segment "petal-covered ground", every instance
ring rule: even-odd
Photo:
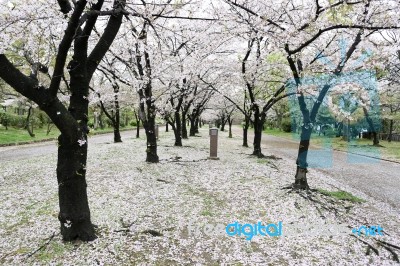
[[[308,174],[310,187],[332,191],[343,190],[367,201],[363,203],[341,200],[313,191],[309,193],[285,189],[294,181],[295,163],[285,158],[277,158],[264,151],[269,157],[261,160],[249,155],[252,149],[241,147],[241,138],[228,139],[226,132],[219,132],[219,160],[207,160],[209,149],[208,128],[200,131],[200,136],[184,140],[184,147],[173,147],[173,134],[162,132],[159,143],[160,164],[145,164],[145,139],[124,139],[123,143],[103,143],[89,146],[89,157],[87,167],[88,190],[93,222],[98,226],[97,233],[98,239],[89,243],[76,242],[63,243],[59,234],[57,184],[55,173],[56,159],[53,154],[16,161],[6,161],[0,165],[0,264],[11,265],[33,264],[38,265],[274,265],[387,265],[395,264],[400,252],[399,212],[390,208],[386,203],[374,201],[361,192],[337,183],[329,175],[329,168],[323,172],[311,169]],[[274,237],[256,235],[250,241],[244,236],[228,236],[223,227],[236,221],[241,224],[261,222],[265,224],[282,222],[282,235]],[[352,233],[352,227],[379,225],[383,228],[384,236],[357,236]],[[296,235],[288,235],[287,229],[291,226],[300,224],[305,227]],[[343,229],[341,234],[330,233],[325,230],[335,226]]]

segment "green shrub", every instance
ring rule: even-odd
[[[336,137],[337,131],[335,129],[331,128],[327,128],[326,130],[325,128],[325,136],[328,137]]]
[[[132,121],[128,124],[130,124],[130,126],[137,126],[137,125],[136,121]]]
[[[281,129],[285,132],[291,132],[292,130],[291,120],[289,118],[285,118],[284,120],[283,118],[281,125]]]
[[[9,126],[9,117],[7,113],[3,111],[0,111],[0,124],[4,125],[5,126]]]
[[[16,114],[5,113],[6,119],[8,123],[8,126],[14,127],[18,127],[21,128],[25,126],[26,118],[25,116],[15,115]]]

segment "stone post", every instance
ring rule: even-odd
[[[218,145],[218,129],[216,128],[211,128],[209,129],[210,141],[210,155],[208,158],[208,159],[212,159],[217,160],[219,159],[217,155]]]

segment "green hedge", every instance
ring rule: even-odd
[[[18,128],[24,128],[26,124],[26,115],[18,115],[2,111],[0,111],[0,123],[4,126]],[[48,120],[48,116],[41,111],[33,114],[30,118],[31,124],[32,122],[35,128],[36,127],[42,128],[46,123],[47,125],[47,118]]]
[[[0,123],[5,126],[6,125],[10,127],[24,127],[25,123],[25,118],[26,117],[17,115],[4,112],[1,112],[0,115]]]

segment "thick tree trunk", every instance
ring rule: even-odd
[[[229,132],[229,138],[232,138],[232,126],[233,120],[228,118]]]
[[[182,114],[182,138],[184,139],[188,139],[187,125],[187,121],[186,114]]]
[[[259,158],[263,158],[264,156],[262,153],[261,146],[261,142],[263,126],[264,124],[265,118],[262,117],[261,118],[258,110],[256,110],[256,112],[254,114],[254,132],[253,151],[253,155],[257,156]]]
[[[307,180],[307,175],[306,177],[307,170],[306,168],[302,168],[298,166],[297,167],[295,178],[295,182],[294,186],[295,188],[304,189],[309,189],[308,183]]]
[[[299,146],[298,155],[296,162],[297,165],[297,169],[295,177],[295,182],[294,187],[296,188],[303,189],[307,189],[309,188],[307,180],[307,176],[306,176],[308,164],[307,161],[307,157],[310,143],[310,139],[312,131],[311,127],[302,126],[301,138]]]
[[[253,155],[257,156],[258,158],[262,158],[265,156],[262,154],[261,145],[262,131],[257,127],[255,127],[254,135],[253,148]]]
[[[372,132],[373,138],[373,144],[374,146],[378,146],[379,144],[379,138],[377,132]]]
[[[364,106],[363,108],[364,114],[367,122],[369,126],[370,132],[372,132],[373,140],[373,144],[374,146],[378,146],[379,144],[379,140],[378,135],[375,128],[374,123],[370,117],[368,113],[368,111]]]
[[[195,120],[195,128],[194,129],[195,133],[197,133],[198,135],[199,131],[199,117],[196,117]]]
[[[225,126],[227,121],[226,120],[225,116],[224,115],[221,119],[221,131],[225,131]]]
[[[169,125],[167,121],[166,126],[166,132],[169,132]]]
[[[220,119],[217,119],[215,123],[216,128],[220,128],[221,124],[221,123]]]
[[[113,86],[115,95],[114,97],[115,115],[113,123],[114,131],[114,141],[115,143],[122,142],[121,136],[120,133],[120,110],[118,94],[119,92],[119,87],[116,85]]]
[[[245,118],[245,124],[243,126],[243,145],[241,146],[245,147],[248,147],[248,131],[250,124],[250,122],[248,118]]]
[[[182,123],[179,111],[176,111],[175,114],[175,126],[173,127],[175,138],[175,146],[182,146]]]
[[[78,123],[78,127],[75,134],[67,134],[72,137],[67,138],[66,132],[62,131],[58,140],[59,144],[58,151],[57,176],[59,192],[59,200],[60,212],[58,217],[61,224],[61,233],[64,240],[71,241],[75,239],[79,239],[83,241],[90,241],[96,238],[93,225],[90,218],[90,213],[87,196],[86,170],[87,154],[88,113],[89,78],[87,77],[86,66],[86,61],[80,59],[86,58],[85,50],[76,49],[72,62],[80,62],[77,66],[70,71],[71,80],[70,85],[71,90],[70,103],[68,110]]]
[[[190,136],[195,136],[196,132],[195,119],[196,118],[190,118]]]
[[[226,122],[225,120],[222,124],[221,122],[221,131],[225,131],[225,128]]]
[[[81,146],[78,142],[78,138],[72,141],[68,140],[61,134],[59,138],[57,173],[59,201],[60,212],[58,217],[61,224],[61,233],[64,241],[71,241],[77,239],[84,241],[90,241],[96,238],[93,226],[91,222],[87,194],[87,186],[85,178],[86,173],[87,147],[86,143]],[[86,134],[82,131],[82,140],[86,140]]]
[[[101,101],[101,105],[102,109],[108,118],[111,122],[113,128],[114,136],[114,141],[115,143],[122,142],[120,132],[120,117],[119,108],[116,108],[115,115],[114,114],[114,110],[111,110],[111,114],[108,113],[104,106],[102,102]]]
[[[140,121],[141,121],[140,117],[134,109],[134,114],[136,122],[136,138],[139,138],[140,136]]]
[[[140,119],[137,120],[136,133],[136,138],[139,138],[140,136]]]
[[[114,141],[115,143],[119,143],[122,142],[121,135],[120,136],[120,131],[118,122],[117,121],[115,126],[114,124]]]
[[[154,163],[158,163],[159,162],[159,158],[157,154],[157,140],[155,130],[155,116],[148,117],[148,119],[145,123],[143,120],[143,124],[145,129],[147,141],[146,158],[146,162]]]

